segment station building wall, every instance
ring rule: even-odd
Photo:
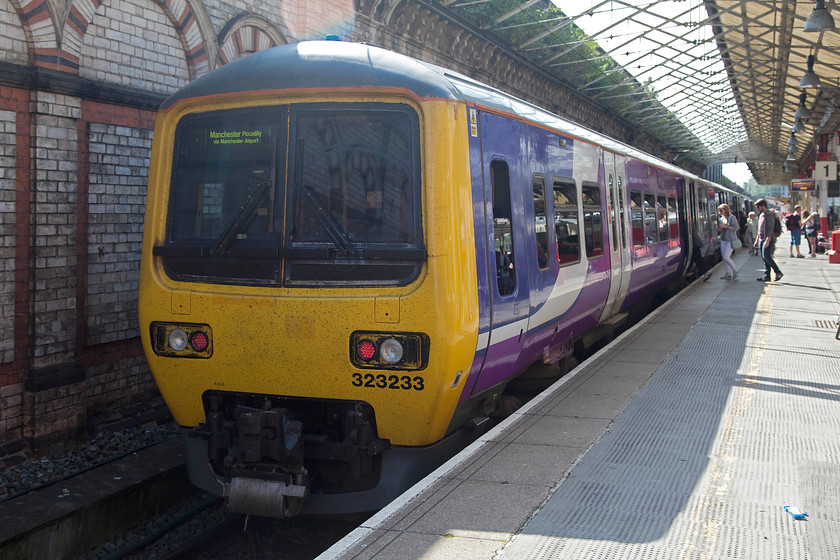
[[[147,174],[156,107],[172,92],[219,66],[272,46],[336,34],[344,40],[368,42],[464,72],[653,153],[657,144],[545,78],[543,74],[478,35],[449,22],[413,0],[239,0],[0,0],[0,414],[0,466],[17,462],[28,454],[58,451],[93,431],[165,418],[167,414],[141,352],[136,307]]]

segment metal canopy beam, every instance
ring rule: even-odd
[[[840,74],[840,32],[804,33],[804,23],[814,8],[814,2],[789,0],[648,0],[640,3],[627,0],[492,0],[469,2],[431,0],[443,11],[447,11],[494,36],[495,42],[534,63],[563,84],[575,84],[578,93],[623,118],[668,146],[701,164],[746,161],[761,184],[787,184],[813,156],[814,140],[830,123]],[[790,173],[783,170],[788,148],[787,142],[799,102],[799,79],[806,72],[808,55],[816,56],[815,72],[822,80],[822,89],[807,93],[811,117],[805,121],[807,141],[800,141]],[[834,0],[826,0],[826,9],[840,19]]]

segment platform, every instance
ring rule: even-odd
[[[763,273],[762,260],[743,249],[733,256],[740,273],[736,281],[719,280],[721,264],[708,282],[697,281],[450,461],[322,554],[318,560],[349,559],[597,559],[840,559],[840,341],[835,338],[840,307],[840,265],[829,264],[827,257],[789,259],[786,234],[780,241],[776,259],[785,276],[777,283],[756,282]],[[804,520],[795,520],[783,507],[794,506],[809,513]]]

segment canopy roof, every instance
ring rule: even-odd
[[[814,160],[815,140],[823,133],[833,133],[840,125],[840,110],[835,115],[834,106],[840,75],[840,35],[836,31],[804,32],[805,23],[816,3],[790,0],[636,0],[427,0],[435,9],[472,26],[505,48],[539,66],[560,83],[663,142],[676,160],[687,158],[703,164],[746,162],[760,184],[787,184]],[[796,147],[789,161],[789,143],[802,92],[811,116],[802,120],[805,130],[796,134]],[[817,89],[800,90],[800,80],[805,73],[809,54],[815,57],[814,71],[822,83]],[[834,0],[824,3],[830,14],[834,12]]]

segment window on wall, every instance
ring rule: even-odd
[[[648,244],[656,242],[658,238],[656,212],[656,202],[654,194],[645,194],[643,203],[645,228],[645,237]]]
[[[668,231],[667,203],[665,196],[657,196],[657,220],[659,235],[659,242],[668,241],[669,236]]]
[[[557,261],[562,265],[580,262],[579,214],[578,210],[576,186],[572,179],[554,179],[553,188],[554,223],[557,247]]]
[[[513,219],[508,167],[505,162],[496,160],[491,163],[490,170],[493,198],[493,211],[494,239],[497,285],[498,294],[502,296],[512,294],[516,289],[516,275],[513,236]]]
[[[593,258],[603,255],[604,250],[603,243],[603,228],[601,198],[601,193],[598,185],[591,185],[583,184],[581,194],[584,219],[584,230],[586,251],[589,258]]]
[[[533,176],[533,197],[537,259],[538,267],[542,270],[546,270],[550,267],[549,258],[549,232],[547,224],[548,219],[545,193],[546,189],[545,180],[542,176]]]
[[[678,211],[676,201],[674,197],[668,197],[667,201],[668,207],[668,222],[670,238],[675,239],[679,236],[678,219]]]
[[[645,244],[644,225],[644,216],[642,195],[640,191],[630,191],[630,206],[632,233],[632,237],[634,246],[642,246]]]

